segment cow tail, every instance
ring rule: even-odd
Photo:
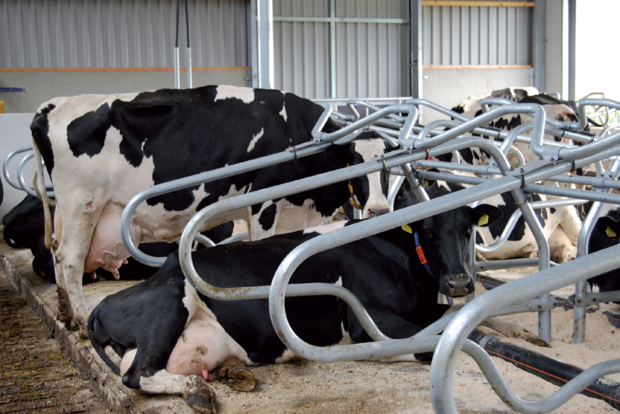
[[[115,374],[120,376],[120,367],[114,363],[104,350],[105,346],[103,346],[98,341],[95,329],[95,323],[97,323],[95,315],[95,311],[93,311],[90,316],[87,325],[87,334],[90,341],[98,355]]]
[[[36,192],[42,200],[44,212],[45,228],[45,244],[46,248],[50,249],[52,244],[52,221],[45,183],[45,178],[43,170],[42,159],[40,151],[36,143],[33,138],[33,148],[35,156],[35,161],[36,167],[34,187]]]

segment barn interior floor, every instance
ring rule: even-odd
[[[373,362],[321,363],[301,361],[296,363],[256,367],[252,369],[259,380],[258,388],[252,393],[236,392],[217,380],[211,383],[217,395],[219,412],[226,413],[374,413],[378,412],[401,413],[433,413],[429,390],[430,365],[403,362],[384,364]],[[56,320],[57,302],[55,285],[44,282],[33,273],[30,264],[32,257],[29,251],[12,249],[2,242],[0,246],[0,270],[34,309],[47,329],[52,332],[64,351],[69,355],[79,371],[101,397],[110,409],[117,413],[189,413],[194,412],[181,397],[167,396],[142,396],[123,386],[120,380],[99,358],[88,340],[80,340],[76,332],[69,331]],[[454,392],[458,409],[462,413],[513,413],[493,391],[473,360],[461,353],[455,372]],[[556,387],[500,361],[494,360],[504,375],[509,378],[510,387],[520,396],[529,399],[543,398],[555,391]],[[111,281],[91,284],[84,287],[88,306],[92,308],[104,297],[136,282]],[[577,396],[554,412],[583,414],[584,409],[580,402],[591,412],[616,412],[603,401]]]

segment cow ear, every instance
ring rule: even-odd
[[[338,145],[334,144],[325,150],[325,153],[328,159],[335,164],[345,166],[353,163],[352,144],[348,144],[344,145]]]
[[[474,224],[480,227],[488,226],[492,224],[501,218],[502,214],[501,210],[494,206],[487,204],[482,204],[472,209],[471,209],[469,213],[473,223]]]
[[[620,233],[620,224],[614,218],[607,216],[603,216],[598,219],[596,223],[595,227],[600,233],[605,235],[609,238],[617,238]]]

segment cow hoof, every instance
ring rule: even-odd
[[[187,399],[187,403],[195,410],[199,413],[204,414],[213,414],[217,413],[216,399],[216,395],[214,391],[210,386],[204,383],[188,394]]]
[[[234,390],[242,392],[250,392],[254,390],[257,382],[252,372],[244,364],[234,362],[226,364],[219,369],[218,376],[221,382],[226,384]]]

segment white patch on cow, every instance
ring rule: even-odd
[[[196,384],[196,377],[171,374],[165,370],[160,370],[153,375],[148,377],[144,376],[140,377],[140,391],[144,393],[153,394],[170,394],[183,395],[190,391]]]
[[[228,335],[213,313],[200,298],[189,282],[185,279],[185,295],[183,302],[190,314],[184,330],[171,353],[165,369],[171,374],[182,375],[203,375],[204,371],[211,371],[225,360],[229,356],[237,357],[241,361],[247,365],[255,365],[249,358],[244,349]]]
[[[285,103],[283,103],[283,107],[280,113],[278,114],[281,115],[283,117],[285,122],[287,121],[287,114],[285,106]]]
[[[302,206],[296,206],[287,202],[283,199],[278,207],[279,212],[277,224],[274,234],[283,234],[322,225],[329,217],[324,216],[319,212],[317,212],[314,204],[314,200],[310,199],[306,199]]]
[[[275,363],[279,364],[287,362],[298,357],[298,355],[293,351],[289,349],[286,349],[281,356],[275,359]]]
[[[132,348],[134,349],[129,349],[124,353],[119,366],[120,370],[120,376],[123,376],[127,371],[130,367],[133,362],[134,359],[137,351],[137,348]]]
[[[249,187],[243,186],[242,188],[238,189],[237,190],[236,184],[233,183],[230,187],[228,193],[219,197],[218,201],[232,197],[245,194],[245,193],[250,191],[251,187],[250,183]]]
[[[264,134],[264,129],[261,129],[261,131],[253,137],[249,144],[247,151],[248,153],[252,151],[254,149],[255,145],[258,141]]]
[[[342,276],[339,276],[338,280],[334,283],[337,287],[338,286],[342,287],[343,285]]]
[[[386,196],[382,193],[381,178],[381,171],[367,175],[369,183],[369,190],[370,196],[365,206],[363,206],[363,218],[366,218],[370,217],[369,212],[370,209],[382,210],[391,210]],[[367,140],[357,140],[353,141],[355,151],[360,154],[365,162],[367,162],[380,156],[385,152],[385,142],[381,139],[369,139]]]
[[[303,234],[316,233],[320,234],[324,234],[343,227],[347,223],[344,221],[339,221],[337,222],[331,223],[326,225],[322,225],[306,228],[303,232]]]
[[[254,91],[252,88],[244,87],[240,87],[225,85],[219,85],[217,88],[217,94],[214,101],[229,99],[239,99],[247,104],[253,102],[255,98]]]

